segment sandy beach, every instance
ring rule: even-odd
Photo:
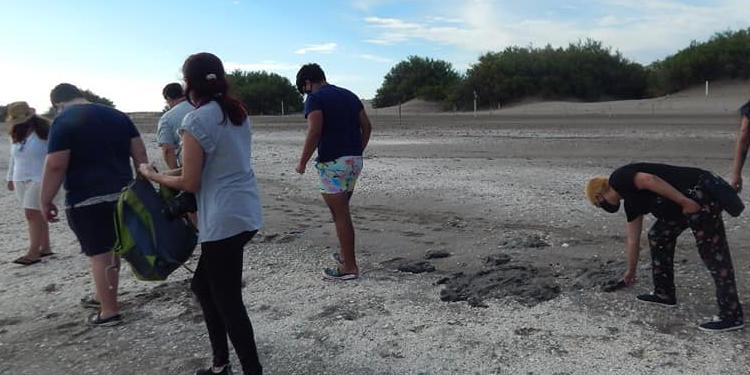
[[[728,178],[739,116],[735,110],[750,97],[749,83],[717,84],[708,99],[699,88],[661,99],[599,103],[538,102],[476,114],[437,112],[427,103],[404,104],[400,121],[394,108],[371,110],[373,136],[352,203],[362,279],[351,282],[323,281],[322,274],[338,245],[328,211],[317,191],[315,173],[298,176],[294,170],[306,129],[302,116],[254,117],[253,164],[262,190],[265,226],[245,250],[244,295],[266,374],[750,374],[750,329],[717,335],[700,332],[695,325],[717,313],[712,279],[699,258],[689,230],[681,236],[674,260],[679,308],[665,309],[639,303],[634,296],[651,291],[650,258],[644,232],[637,284],[611,294],[601,291],[602,284],[620,276],[624,268],[624,212],[609,216],[589,205],[582,194],[585,180],[635,160],[701,167]],[[188,271],[180,268],[165,282],[140,282],[124,264],[120,290],[125,324],[112,328],[90,328],[83,323],[89,312],[77,304],[92,288],[88,264],[65,220],[50,226],[54,256],[28,268],[11,263],[27,246],[26,225],[13,193],[1,190],[0,242],[0,374],[190,374],[210,362],[210,347],[199,307],[190,296]],[[736,218],[724,217],[742,303],[750,310],[750,213]],[[134,114],[153,159],[161,162],[154,139],[155,114]],[[0,170],[7,167],[8,139],[0,141]]]

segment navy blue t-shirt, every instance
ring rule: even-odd
[[[130,162],[130,143],[132,138],[140,136],[139,132],[127,115],[113,108],[97,104],[82,104],[69,107],[57,116],[51,125],[48,142],[48,153],[66,150],[70,150],[70,159],[65,177],[66,201],[67,205],[73,205],[92,197],[117,193],[132,180],[133,174]]]
[[[304,111],[306,119],[312,111],[321,110],[323,114],[323,125],[321,137],[317,149],[318,153],[316,161],[321,162],[328,162],[343,156],[362,156],[362,140],[359,114],[364,107],[359,98],[349,90],[328,84],[307,95]]]

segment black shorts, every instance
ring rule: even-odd
[[[106,253],[112,251],[116,240],[114,221],[115,202],[105,202],[87,206],[70,208],[66,210],[66,215],[70,228],[75,234],[81,246],[81,252],[88,256],[92,256]]]

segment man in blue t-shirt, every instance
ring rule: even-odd
[[[371,131],[371,124],[360,99],[350,91],[327,83],[324,73],[319,64],[306,64],[297,73],[296,84],[300,93],[307,95],[304,111],[308,124],[308,131],[296,172],[303,174],[307,164],[316,148],[318,153],[315,166],[320,176],[319,189],[332,214],[340,246],[340,252],[334,254],[334,259],[338,261],[338,267],[324,269],[324,277],[342,280],[358,279],[359,271],[355,257],[355,237],[349,205],[356,181],[363,167],[362,154],[368,143]]]
[[[64,180],[66,195],[66,214],[69,225],[79,241],[82,252],[90,258],[95,288],[94,298],[86,297],[81,301],[84,306],[98,308],[98,312],[90,316],[87,323],[97,326],[112,326],[121,322],[117,300],[119,258],[112,253],[115,237],[113,214],[115,205],[121,191],[133,178],[130,159],[137,165],[148,162],[145,147],[138,131],[127,115],[110,107],[89,103],[78,88],[70,84],[62,83],[55,87],[50,94],[51,101],[58,113],[51,127],[41,187],[41,205],[43,217],[51,222],[57,221],[58,208],[51,202]]]

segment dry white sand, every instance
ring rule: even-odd
[[[595,114],[577,108],[575,116],[484,114],[478,117],[423,114],[405,116],[400,125],[394,115],[374,115],[374,135],[352,205],[363,279],[345,283],[322,281],[321,270],[331,265],[330,254],[336,247],[333,226],[315,187],[315,175],[297,176],[293,170],[304,134],[304,121],[296,116],[255,118],[254,165],[263,192],[266,226],[246,251],[244,297],[255,329],[262,362],[268,374],[717,374],[750,372],[750,330],[723,334],[705,334],[694,325],[715,313],[712,281],[698,258],[690,234],[681,236],[676,256],[679,309],[662,309],[637,303],[634,296],[651,290],[648,249],[643,250],[637,285],[616,293],[603,293],[596,286],[597,277],[617,275],[622,251],[624,215],[605,215],[586,204],[581,193],[584,180],[635,159],[703,167],[727,175],[738,116],[713,108],[698,116],[664,113],[627,115],[632,103],[612,103],[621,115]],[[165,283],[138,282],[125,266],[122,273],[121,298],[126,324],[115,328],[88,328],[83,322],[88,311],[76,304],[91,288],[88,266],[64,220],[51,227],[54,250],[60,254],[28,268],[9,263],[25,251],[26,225],[12,193],[1,192],[0,238],[4,250],[0,256],[0,373],[41,374],[189,374],[210,361],[210,350],[199,307],[190,299],[188,271],[179,270]],[[466,302],[441,302],[439,280],[459,272],[470,274],[484,268],[485,257],[495,254],[509,255],[512,264],[528,266],[552,279],[561,291],[557,297],[528,307],[513,298],[484,298],[485,307],[472,307]],[[742,301],[749,307],[750,283],[750,225],[747,214],[726,221]],[[447,250],[453,256],[431,261],[437,271],[413,275],[390,269],[388,261],[396,257],[418,261],[427,250]],[[695,109],[696,93],[672,104]],[[7,139],[0,143],[0,170],[7,165]],[[550,246],[526,247],[523,240],[535,237]],[[158,159],[152,134],[145,134],[153,159]],[[532,277],[522,287],[532,290],[540,281]],[[744,100],[736,94],[731,106]]]

